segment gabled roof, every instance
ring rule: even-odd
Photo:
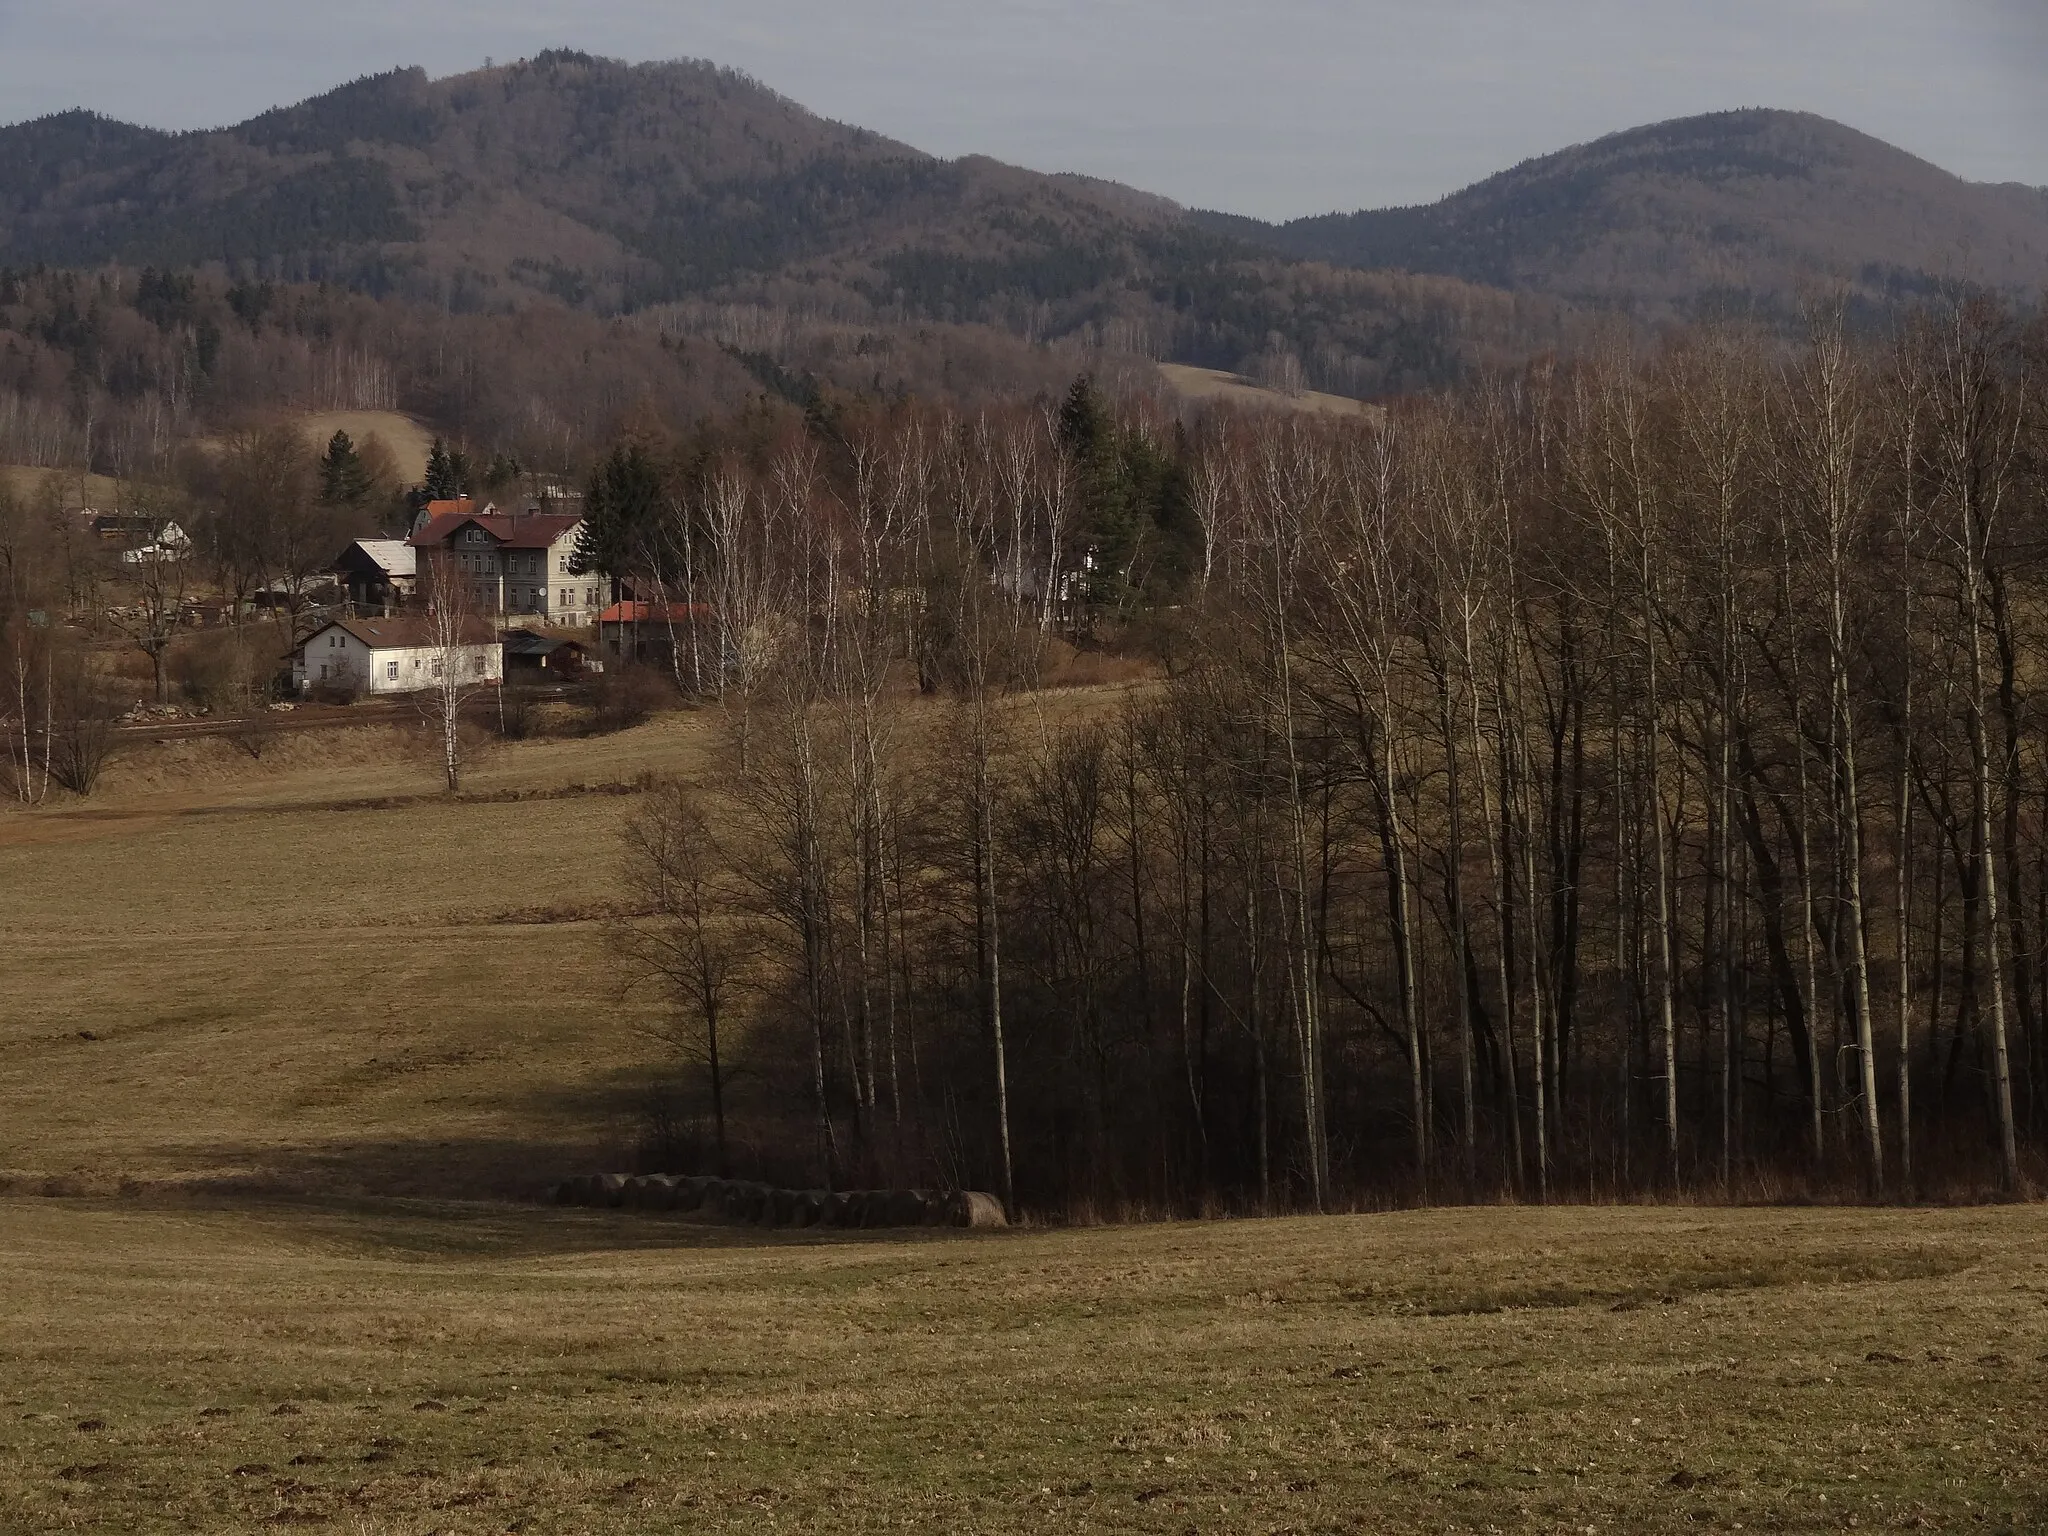
[[[419,615],[405,615],[391,618],[357,618],[333,620],[317,629],[302,644],[302,649],[332,629],[340,629],[372,650],[428,648],[439,643],[427,618]],[[497,630],[482,618],[470,617],[462,626],[459,643],[466,645],[490,644],[497,640]]]
[[[542,550],[550,548],[582,523],[583,517],[572,514],[524,514],[515,516],[490,511],[475,513],[465,512],[443,512],[433,516],[405,542],[416,548],[445,548],[464,527],[474,525],[490,535],[497,547],[524,550]]]
[[[628,601],[613,604],[600,614],[598,622],[616,624],[641,623],[690,623],[708,620],[711,616],[710,606],[703,604],[660,603],[644,601]]]
[[[337,568],[354,553],[359,552],[363,558],[389,576],[409,578],[417,575],[416,552],[406,541],[398,539],[358,539],[351,544],[336,561]]]
[[[516,629],[505,632],[502,638],[507,656],[547,656],[564,649],[582,653],[586,648],[583,644],[570,638],[546,635],[527,630]]]

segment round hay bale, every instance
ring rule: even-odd
[[[621,1203],[625,1208],[643,1208],[650,1183],[648,1176],[628,1176],[621,1192]]]
[[[881,1200],[883,1224],[892,1227],[913,1227],[923,1225],[925,1210],[924,1196],[913,1190],[893,1190],[886,1193]]]
[[[577,1180],[573,1177],[559,1182],[552,1191],[553,1202],[562,1205],[572,1205],[578,1203]]]
[[[823,1224],[837,1228],[842,1228],[854,1224],[848,1219],[852,1212],[851,1196],[846,1192],[839,1191],[826,1194],[821,1213]]]
[[[946,1199],[947,1224],[955,1227],[975,1229],[1001,1228],[1008,1225],[1001,1202],[991,1194],[977,1191],[955,1191]]]
[[[723,1213],[728,1220],[736,1223],[749,1224],[758,1222],[767,1194],[766,1187],[749,1181],[734,1181],[727,1185],[723,1194]]]
[[[647,1177],[642,1193],[641,1204],[644,1209],[666,1212],[674,1208],[679,1181],[674,1175],[656,1174]]]
[[[673,1209],[680,1211],[697,1211],[705,1204],[707,1192],[713,1180],[705,1176],[690,1176],[677,1181],[674,1197]]]
[[[945,1226],[948,1220],[947,1205],[947,1195],[938,1191],[927,1190],[919,1192],[924,1201],[923,1226]]]
[[[598,1176],[598,1189],[593,1203],[618,1209],[623,1203],[625,1187],[628,1181],[626,1176],[618,1173],[606,1173]]]
[[[771,1192],[769,1207],[769,1220],[776,1227],[789,1227],[797,1224],[796,1217],[798,1197],[797,1192],[785,1189],[776,1189]]]
[[[829,1197],[824,1191],[813,1190],[795,1192],[793,1200],[792,1225],[799,1227],[811,1227],[821,1224],[824,1220],[826,1203]]]
[[[567,1193],[566,1202],[580,1206],[587,1206],[597,1203],[600,1191],[600,1182],[598,1176],[589,1174],[579,1174],[565,1182],[564,1189]]]

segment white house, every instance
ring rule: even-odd
[[[439,645],[424,618],[409,616],[396,618],[336,619],[315,632],[291,655],[294,690],[303,693],[322,685],[361,695],[404,694],[439,687],[446,667],[453,666],[466,682],[495,683],[502,679],[502,648],[493,625],[475,618],[465,625],[458,645]]]

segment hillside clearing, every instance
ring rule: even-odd
[[[220,1209],[0,1200],[5,1452],[0,1454],[0,1507],[9,1531],[254,1531],[285,1524],[368,1533],[534,1530],[1126,1532],[2042,1528],[2048,1224],[2039,1206],[1963,1211],[1496,1210],[870,1241],[710,1230],[673,1219],[506,1207],[381,1204]]]
[[[1241,375],[1189,365],[1160,363],[1156,367],[1176,392],[1191,400],[1218,400],[1241,406],[1373,418],[1379,414],[1379,408],[1357,399],[1308,390],[1292,396],[1257,384]]]
[[[324,452],[336,431],[346,432],[359,448],[372,435],[378,436],[391,451],[402,480],[409,485],[424,480],[434,434],[414,418],[395,411],[322,411],[306,413],[296,419],[307,441],[318,452]]]

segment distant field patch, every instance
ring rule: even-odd
[[[1291,395],[1267,388],[1241,375],[1183,364],[1158,364],[1159,371],[1179,394],[1194,400],[1218,400],[1245,406],[1371,418],[1379,414],[1378,408],[1360,400],[1312,391]]]
[[[315,450],[324,450],[336,431],[345,431],[358,446],[374,434],[391,450],[401,475],[409,485],[423,481],[434,433],[414,419],[399,412],[373,411],[325,411],[308,413],[299,418],[302,429]]]

